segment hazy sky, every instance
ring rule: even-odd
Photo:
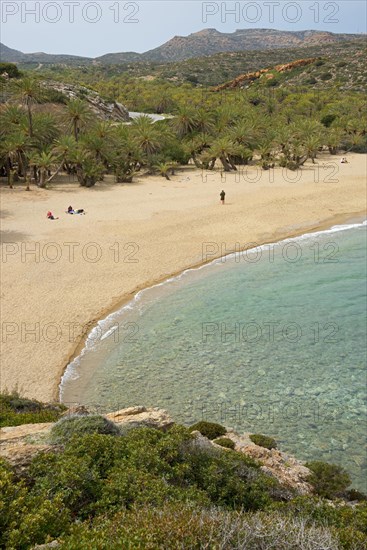
[[[26,52],[64,53],[94,57],[110,52],[129,51],[143,52],[161,45],[175,35],[187,35],[205,28],[215,28],[222,32],[231,32],[240,28],[275,28],[285,30],[296,30],[315,29],[333,32],[366,33],[366,0],[345,0],[341,1],[303,0],[295,2],[284,0],[241,1],[223,2],[195,0],[135,1],[106,0],[100,1],[78,0],[47,0],[39,1],[1,0],[1,41],[10,47]]]

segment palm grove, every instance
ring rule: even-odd
[[[236,171],[240,165],[258,164],[264,171],[276,165],[297,171],[309,159],[313,162],[324,148],[334,155],[340,150],[365,151],[367,130],[364,117],[365,101],[361,94],[348,92],[293,90],[256,87],[243,91],[231,90],[225,93],[216,93],[185,84],[173,86],[162,81],[154,84],[155,98],[151,103],[152,111],[160,103],[159,110],[165,109],[172,117],[154,123],[146,114],[133,120],[131,125],[96,119],[84,97],[68,100],[44,86],[43,81],[26,76],[3,82],[3,103],[1,107],[0,156],[0,170],[11,188],[16,181],[24,182],[27,190],[32,182],[44,188],[60,173],[74,174],[81,186],[92,187],[107,174],[113,174],[116,182],[131,182],[138,172],[148,174],[159,173],[168,179],[176,166],[193,162],[199,169],[212,170],[217,166],[224,171]],[[55,113],[39,109],[39,105],[61,103]],[[137,93],[142,85],[135,83]],[[148,93],[150,83],[146,82]]]

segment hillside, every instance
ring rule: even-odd
[[[2,62],[11,62],[23,64],[50,64],[83,65],[97,64],[101,65],[140,62],[173,62],[198,57],[211,55],[222,52],[232,52],[253,50],[257,51],[261,50],[317,46],[335,45],[346,40],[360,39],[361,35],[345,34],[336,34],[328,32],[311,30],[290,32],[270,29],[239,29],[232,33],[222,33],[214,29],[206,29],[186,36],[176,36],[161,46],[141,54],[134,52],[108,53],[95,59],[66,54],[54,55],[41,52],[31,53],[25,53],[8,47],[0,42],[0,57]]]
[[[161,46],[144,54],[144,59],[155,61],[178,61],[190,58],[224,52],[230,52],[252,50],[259,50],[333,44],[349,39],[358,38],[358,35],[337,34],[321,31],[281,31],[270,29],[240,29],[232,33],[221,33],[214,29],[205,29],[185,37],[177,36]]]
[[[2,62],[9,62],[23,64],[34,63],[57,64],[78,65],[91,64],[93,60],[89,58],[65,54],[54,55],[41,52],[31,53],[27,54],[15,49],[10,48],[0,42],[0,58]]]
[[[296,59],[289,63],[281,64],[242,74],[233,79],[215,87],[213,91],[219,91],[237,88],[246,89],[255,84],[270,87],[285,87],[289,88],[300,87],[318,89],[328,88],[335,86],[342,90],[349,90],[365,92],[367,88],[367,48],[362,49],[358,48],[342,55],[335,53],[328,56]]]
[[[223,53],[176,62],[163,63],[149,62],[134,62],[117,65],[95,65],[87,67],[73,68],[55,66],[51,67],[43,66],[41,72],[47,78],[58,78],[72,82],[81,80],[93,88],[94,83],[105,81],[134,78],[144,82],[151,83],[164,81],[177,85],[188,83],[201,87],[218,86],[229,83],[244,74],[291,63],[297,60],[315,58],[315,63],[283,74],[282,78],[277,80],[281,86],[288,84],[292,86],[305,86],[309,89],[314,87],[324,89],[336,85],[348,90],[365,91],[367,86],[367,48],[364,38],[326,46],[314,46],[254,51]]]

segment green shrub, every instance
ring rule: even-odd
[[[327,72],[320,74],[320,79],[324,81],[326,81],[332,79],[333,75],[331,73]]]
[[[33,486],[32,493],[40,496],[45,494],[52,499],[60,499],[65,507],[72,512],[73,516],[83,519],[89,516],[93,507],[95,501],[99,499],[102,492],[103,479],[98,470],[88,456],[82,457],[77,457],[67,453],[59,454],[40,454],[34,460],[28,472],[29,479]]]
[[[214,442],[215,443],[223,447],[235,450],[235,444],[231,439],[227,438],[217,438],[219,439],[215,439]]]
[[[12,63],[1,62],[0,65],[0,75],[6,72],[8,74],[9,78],[18,78],[22,76],[22,74],[19,70],[16,64]]]
[[[350,501],[354,501],[365,502],[367,501],[367,495],[353,488],[348,490],[343,494],[343,497]]]
[[[97,433],[107,435],[121,435],[118,426],[104,417],[99,415],[86,415],[80,416],[76,415],[62,418],[52,427],[51,434],[52,443],[63,444],[70,440],[75,435],[80,435]]]
[[[37,543],[43,543],[48,536],[56,537],[66,530],[70,521],[69,511],[64,506],[60,499],[51,499],[45,494],[31,494],[24,481],[17,479],[12,470],[4,461],[0,460],[0,548],[28,548]]]
[[[33,423],[56,422],[67,408],[61,404],[44,404],[38,401],[20,397],[16,391],[11,393],[0,393],[0,427],[12,426],[16,426],[24,424]]]
[[[44,100],[48,102],[67,105],[68,101],[67,96],[61,92],[50,88],[51,89],[46,89],[44,93]]]
[[[321,119],[321,123],[326,127],[329,128],[334,121],[337,117],[337,115],[333,114],[327,114]]]
[[[333,464],[331,464],[320,461],[314,461],[306,463],[306,467],[310,469],[311,473],[308,479],[309,483],[313,486],[316,494],[323,497],[332,499],[347,489],[351,482],[350,477],[343,467]]]
[[[215,439],[222,436],[226,434],[227,429],[218,424],[205,421],[200,421],[190,427],[190,431],[198,431],[204,436],[211,440]]]
[[[275,440],[276,439],[271,438],[271,437],[260,434],[251,434],[249,437],[252,442],[262,447],[269,449],[269,450],[277,448],[277,444]]]

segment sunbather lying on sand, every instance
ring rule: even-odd
[[[84,209],[82,209],[74,210],[72,206],[69,206],[67,212],[69,214],[85,214],[85,213]]]
[[[59,219],[58,217],[54,217],[53,213],[50,211],[48,211],[47,214],[47,218],[51,220]]]

